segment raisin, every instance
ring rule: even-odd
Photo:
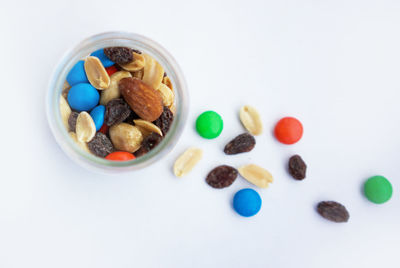
[[[89,142],[88,143],[89,150],[95,155],[103,158],[114,151],[114,148],[111,142],[107,136],[100,132],[97,132],[94,138]]]
[[[206,182],[212,187],[217,189],[224,188],[229,186],[234,182],[238,175],[238,171],[234,168],[230,166],[226,165],[222,165],[217,167],[210,171],[206,178]]]
[[[345,207],[341,204],[337,202],[331,201],[323,201],[318,204],[317,209],[318,213],[323,217],[328,220],[339,223],[346,222],[349,220],[349,213]]]
[[[305,163],[302,158],[298,155],[293,155],[289,160],[289,172],[294,179],[299,180],[303,180],[306,176],[307,165]]]
[[[69,131],[74,132],[75,132],[76,126],[76,124],[77,118],[79,114],[80,113],[72,111],[70,115],[68,120],[69,130]]]
[[[169,130],[172,124],[174,117],[173,113],[171,111],[168,107],[164,106],[163,111],[160,117],[153,122],[154,124],[160,128],[164,136],[166,135],[166,134]]]
[[[124,121],[124,122],[129,124],[134,125],[133,120],[137,119],[141,119],[140,118],[133,110],[130,110],[130,114],[129,115]]]
[[[133,61],[133,53],[132,49],[125,47],[107,47],[109,48],[104,48],[104,54],[112,61],[118,64],[125,64],[129,63]]]
[[[109,126],[122,122],[130,116],[131,110],[128,104],[122,99],[114,99],[110,101],[109,101],[106,106],[105,119],[105,123]]]
[[[254,137],[248,133],[244,133],[244,134],[239,135],[228,143],[225,147],[224,150],[225,154],[230,155],[251,151],[255,146],[256,142]]]
[[[163,138],[163,137],[158,134],[154,132],[153,132],[145,138],[144,139],[141,144],[141,147],[134,153],[135,157],[139,157],[147,153],[159,144]]]
[[[138,54],[142,54],[142,51],[135,49],[131,49],[132,51]]]

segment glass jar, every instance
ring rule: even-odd
[[[89,169],[103,173],[115,173],[141,169],[159,160],[169,152],[174,147],[182,133],[187,118],[189,101],[188,98],[187,86],[182,72],[175,60],[166,50],[157,43],[148,38],[134,33],[118,32],[108,32],[92,36],[84,40],[65,54],[55,69],[50,81],[46,98],[47,112],[48,121],[51,129],[57,142],[65,153],[73,160],[80,165]],[[109,161],[105,159],[97,157],[82,150],[70,137],[67,130],[62,122],[59,106],[59,99],[61,95],[64,83],[67,75],[76,62],[87,56],[93,52],[101,48],[114,46],[123,46],[137,49],[152,56],[163,66],[165,71],[169,76],[174,88],[176,109],[174,120],[170,129],[160,144],[145,155],[129,161]]]

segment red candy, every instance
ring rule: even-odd
[[[113,161],[127,161],[135,159],[135,156],[132,154],[128,152],[118,151],[111,153],[106,156],[105,159]]]
[[[103,133],[103,134],[107,135],[109,128],[109,126],[108,126],[104,123],[102,127],[100,128],[99,132]]]
[[[295,118],[291,117],[287,117],[283,118],[276,124],[274,133],[279,142],[290,145],[295,143],[299,141],[302,137],[303,133],[303,127],[300,121]]]
[[[109,77],[110,76],[116,72],[118,71],[116,67],[114,65],[106,68],[105,67],[107,74],[108,72]]]

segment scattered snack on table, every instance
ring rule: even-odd
[[[290,145],[295,143],[299,141],[302,137],[303,133],[303,127],[301,123],[298,119],[291,117],[287,117],[283,118],[276,124],[274,132],[276,137],[278,141],[284,144]]]
[[[368,200],[376,204],[382,204],[390,200],[393,192],[392,186],[389,180],[382,176],[374,176],[370,178],[364,183],[364,193]]]
[[[239,191],[234,195],[233,202],[233,207],[236,212],[240,215],[244,217],[250,217],[256,215],[259,211],[261,207],[262,203],[262,200],[260,196],[255,190],[248,188]]]
[[[227,187],[231,185],[236,179],[238,175],[238,171],[233,167],[226,165],[222,165],[217,167],[210,171],[206,178],[206,181],[211,187],[219,189]]]
[[[178,157],[174,164],[173,169],[174,174],[178,177],[182,177],[189,173],[194,167],[201,159],[203,155],[203,151],[201,149],[192,147],[192,148],[187,149],[183,154]]]
[[[200,136],[207,139],[213,139],[219,136],[221,133],[223,129],[223,121],[220,115],[217,113],[213,111],[208,111],[204,112],[200,115],[199,116],[196,121],[196,129]]]
[[[243,106],[240,110],[239,116],[242,123],[245,128],[253,135],[258,135],[262,134],[263,128],[262,121],[261,123],[261,118],[258,112],[254,107],[246,105],[247,106]]]
[[[174,119],[174,115],[170,108],[175,109],[175,95],[170,78],[166,75],[163,67],[151,56],[134,49],[126,47],[106,47],[93,52],[82,60],[75,63],[67,75],[60,98],[60,110],[62,122],[70,136],[85,152],[89,152],[93,155],[112,161],[127,161],[132,160],[147,153],[158,145],[170,129]]]
[[[307,165],[305,163],[302,158],[298,155],[293,155],[289,160],[289,172],[292,177],[297,180],[303,180],[306,176]]]
[[[239,135],[232,140],[225,146],[224,150],[225,154],[230,155],[238,154],[240,153],[249,152],[254,148],[256,143],[255,138],[251,135],[247,133],[246,133]]]
[[[331,221],[339,223],[347,222],[349,219],[349,213],[345,207],[341,204],[337,202],[333,201],[323,201],[319,203],[318,202],[317,209],[318,213],[324,218]]]
[[[270,172],[265,169],[253,164],[249,164],[241,167],[238,170],[240,175],[248,181],[253,184],[261,188],[266,188],[270,185],[269,184],[273,182],[273,177]]]

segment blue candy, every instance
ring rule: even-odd
[[[96,131],[99,131],[102,126],[104,122],[105,112],[105,106],[101,105],[100,105],[96,107],[90,112],[90,114],[94,122],[96,127]]]
[[[87,83],[80,83],[71,87],[71,89],[69,90],[67,99],[69,104],[71,108],[76,110],[79,111],[88,111],[95,107],[99,102],[100,97],[98,92],[91,84]]]
[[[86,83],[90,82],[88,81],[84,67],[84,61],[78,61],[73,67],[68,74],[66,78],[66,79],[70,86],[73,86],[79,83]]]
[[[238,191],[235,195],[233,201],[233,206],[236,212],[242,216],[246,217],[250,217],[256,215],[259,211],[261,207],[262,202],[261,198],[255,190],[248,188]]]
[[[114,62],[109,59],[104,53],[104,49],[99,49],[91,54],[91,56],[95,56],[95,57],[99,58],[99,59],[102,63],[105,68],[109,67],[115,64],[114,63]]]

